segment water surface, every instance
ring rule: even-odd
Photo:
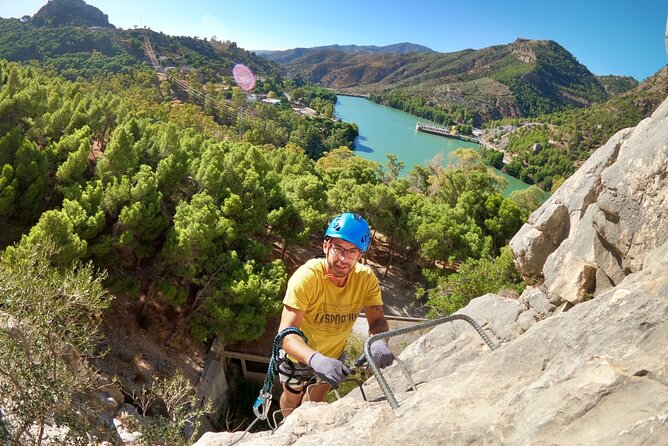
[[[460,148],[471,148],[479,151],[479,144],[415,131],[416,122],[426,122],[425,120],[411,114],[372,102],[363,98],[338,95],[335,111],[336,117],[344,121],[356,123],[359,127],[359,135],[355,142],[354,150],[356,154],[370,160],[385,164],[387,160],[386,154],[395,154],[399,160],[404,162],[406,166],[401,173],[405,177],[415,164],[428,165],[437,155],[442,157],[444,164],[448,159],[450,153]],[[504,177],[508,182],[508,187],[503,191],[506,196],[513,191],[527,188],[528,185],[517,179],[494,169],[496,173]]]

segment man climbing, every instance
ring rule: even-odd
[[[280,401],[281,408],[286,417],[303,401],[323,401],[330,388],[335,388],[351,371],[343,362],[341,356],[360,309],[364,308],[369,327],[369,335],[388,331],[389,327],[384,315],[379,283],[374,271],[358,262],[370,246],[371,234],[367,222],[358,214],[344,213],[335,217],[327,227],[322,247],[326,258],[311,259],[297,269],[288,282],[279,332],[291,326],[300,329],[308,339],[308,344],[298,334],[291,334],[285,337],[282,344],[282,354],[287,354],[279,366],[279,374],[283,389]],[[381,340],[371,345],[370,349],[373,361],[381,368],[392,363],[394,358],[386,343]],[[312,385],[317,375],[323,382]]]

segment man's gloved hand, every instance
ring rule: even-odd
[[[334,388],[338,388],[339,383],[350,374],[350,370],[342,361],[325,356],[318,352],[315,352],[309,360],[309,366],[314,370],[317,375]]]
[[[371,357],[374,362],[378,367],[383,368],[389,366],[394,360],[394,356],[384,341],[379,340],[370,345],[370,349]]]

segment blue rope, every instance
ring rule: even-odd
[[[277,364],[283,340],[288,334],[298,334],[307,344],[308,340],[302,331],[295,327],[290,326],[284,329],[279,332],[274,339],[269,365],[262,389],[253,406],[254,412],[258,418],[265,419],[267,415],[267,411],[271,398],[271,391],[277,370]],[[265,406],[263,412],[258,411],[261,406]]]

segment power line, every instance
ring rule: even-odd
[[[161,65],[147,36],[144,36],[145,50],[154,68],[158,74],[164,76],[168,81],[177,85],[191,97],[201,102],[204,107],[210,105],[222,116],[228,115],[232,116],[237,115],[240,134],[243,120],[249,121],[250,123],[259,127],[266,120],[258,116],[257,112],[252,108],[248,108],[223,99],[219,99],[212,97],[210,93],[194,87],[187,81],[179,77],[176,69],[166,69]],[[313,157],[321,155],[321,151],[310,140],[306,140],[307,146],[303,148]]]

